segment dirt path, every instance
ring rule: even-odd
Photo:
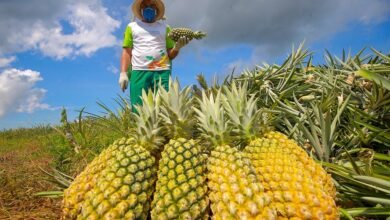
[[[10,219],[11,220],[17,220],[21,219],[25,220],[46,219],[59,219],[60,203],[59,199],[52,199],[35,197],[33,194],[41,191],[48,191],[54,189],[54,185],[51,184],[44,180],[44,174],[40,171],[39,167],[48,170],[51,158],[38,147],[32,145],[30,146],[26,146],[21,150],[11,152],[3,153],[0,152],[0,220]]]

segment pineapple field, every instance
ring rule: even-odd
[[[11,186],[4,178],[12,179],[12,167],[5,167],[9,153],[21,151],[12,147],[7,151],[0,151],[0,219],[162,219],[262,219],[266,220],[299,219],[390,219],[390,56],[374,49],[364,50],[355,55],[342,53],[341,57],[332,56],[329,52],[325,52],[323,64],[314,64],[313,55],[301,45],[292,51],[282,64],[265,64],[238,74],[230,74],[221,81],[208,82],[202,74],[197,75],[198,85],[181,87],[177,79],[171,81],[168,91],[161,87],[153,91],[145,91],[142,95],[143,105],[136,107],[138,113],[133,113],[128,98],[120,96],[115,99],[116,107],[110,107],[103,103],[98,103],[102,110],[99,114],[80,110],[78,120],[68,121],[66,110],[62,111],[61,124],[43,129],[31,129],[30,140],[38,141],[45,157],[50,157],[45,166],[36,166],[40,177],[30,178],[28,169],[24,178],[41,184],[27,194],[32,201],[47,204],[44,209],[30,209],[30,213],[41,211],[51,215],[29,215],[27,210],[22,218],[14,208],[21,203],[12,203],[13,195],[6,192]],[[0,146],[19,146],[30,142],[12,144],[18,137],[18,130],[0,132]],[[191,32],[196,40],[205,36],[203,32]],[[34,131],[41,135],[35,139]],[[181,35],[179,30],[171,33]]]

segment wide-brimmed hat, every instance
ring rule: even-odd
[[[143,0],[134,0],[133,4],[132,5],[132,9],[133,15],[137,18],[141,20],[143,20],[141,9],[141,4]],[[164,16],[165,11],[165,7],[164,3],[160,0],[154,0],[155,4],[156,2],[157,12],[156,21],[162,19]]]

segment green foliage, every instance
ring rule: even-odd
[[[367,216],[388,216],[389,212],[390,204],[390,156],[376,153],[373,149],[355,149],[353,150],[342,153],[338,161],[334,163],[323,163],[334,178],[338,191],[338,203],[344,208],[341,213],[346,217]]]
[[[121,96],[117,96],[119,97],[114,100],[117,106],[115,110],[113,110],[105,104],[101,102],[97,103],[102,110],[99,114],[91,113],[87,113],[89,117],[88,117],[93,123],[93,125],[96,125],[114,134],[118,137],[129,137],[133,128],[135,127],[135,123],[132,114],[132,109],[129,100]]]
[[[371,55],[363,50],[354,56],[348,55],[343,51],[342,59],[332,56],[328,51],[325,56],[326,64],[314,66],[312,62],[313,54],[306,50],[300,45],[297,49],[293,50],[282,65],[272,65],[264,64],[251,71],[247,71],[231,80],[247,82],[252,94],[257,94],[260,107],[269,109],[275,116],[275,124],[278,129],[288,134],[311,151],[316,158],[328,162],[338,157],[344,148],[352,149],[363,147],[368,147],[383,153],[388,152],[390,140],[389,132],[390,126],[390,92],[386,86],[390,78],[390,68],[389,57],[373,49]]]
[[[55,169],[66,173],[77,174],[97,155],[106,147],[110,145],[114,140],[120,137],[120,134],[113,129],[107,126],[103,126],[101,125],[107,123],[108,119],[101,117],[101,118],[92,116],[88,112],[86,117],[85,115],[84,108],[79,111],[78,118],[71,122],[68,121],[66,108],[61,111],[61,125],[53,126],[53,128],[61,138],[54,139],[57,143],[50,148],[55,158]]]
[[[52,137],[56,136],[54,129],[47,125],[38,125],[32,128],[23,128],[11,129],[0,131],[0,153],[3,153],[17,150],[21,148],[27,144],[32,145],[35,143],[39,143],[45,145],[49,145],[52,141]]]
[[[338,199],[341,206],[347,209],[341,209],[342,215],[350,219],[356,216],[376,216],[389,214],[390,194],[389,182],[390,170],[389,160],[390,146],[390,93],[389,89],[390,75],[390,57],[372,49],[371,53],[361,50],[354,56],[348,55],[343,51],[341,59],[333,56],[327,51],[325,56],[326,64],[314,66],[312,62],[312,54],[306,50],[300,45],[297,50],[293,50],[291,54],[282,65],[270,65],[266,64],[251,71],[247,71],[231,80],[247,82],[253,94],[258,94],[260,107],[269,109],[274,114],[274,123],[277,128],[294,139],[312,155],[319,160],[327,167],[335,180],[338,191]]]

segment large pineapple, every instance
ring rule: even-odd
[[[192,31],[191,29],[187,28],[174,28],[168,33],[168,37],[176,42],[179,38],[184,37],[185,37],[189,40],[196,39],[198,40],[201,39],[206,36],[206,33],[201,31]]]
[[[159,163],[158,180],[156,186],[156,191],[153,202],[151,215],[152,219],[160,220],[169,219],[208,219],[208,205],[206,175],[206,159],[203,155],[202,148],[192,137],[194,125],[192,106],[192,99],[190,96],[190,88],[188,87],[180,91],[179,82],[170,82],[169,92],[161,88],[159,91],[162,101],[162,113],[161,115],[164,120],[164,126],[170,140],[163,150]]]
[[[250,161],[237,146],[234,137],[231,140],[233,127],[228,126],[228,122],[223,108],[221,102],[221,91],[219,90],[215,96],[212,93],[208,96],[203,90],[202,95],[202,99],[199,99],[199,103],[200,109],[196,109],[199,126],[203,138],[211,143],[211,150],[207,167],[208,169],[208,185],[210,190],[209,195],[213,215],[213,219],[276,219],[276,213],[274,209],[270,208],[271,202],[271,197],[263,192],[264,190],[257,177],[255,170]]]
[[[318,165],[296,144],[291,140],[285,139],[282,134],[276,132],[272,132],[264,136],[253,141],[244,149],[256,169],[259,178],[264,186],[266,191],[273,197],[273,206],[277,209],[279,217],[289,218],[310,219],[339,219],[338,211],[333,198],[334,190],[334,186],[324,170]]]
[[[154,157],[151,157],[149,152],[139,146],[133,147],[134,143],[133,139],[122,138],[116,141],[106,149],[86,167],[84,171],[78,175],[69,188],[64,191],[63,208],[63,219],[73,219],[98,218],[104,216],[112,216],[112,212],[116,212],[120,213],[127,212],[127,209],[132,210],[130,205],[122,203],[120,207],[111,207],[110,199],[115,191],[116,200],[131,193],[129,186],[122,186],[122,184],[135,184],[135,179],[130,172],[134,172],[138,169],[136,161],[130,157],[140,153],[142,156],[138,159],[143,161],[141,165],[144,170],[148,173],[146,176],[151,182],[155,181],[156,171]],[[104,190],[107,193],[103,194]]]
[[[317,163],[300,147],[297,144],[294,140],[290,139],[285,135],[279,132],[271,131],[273,132],[266,132],[263,137],[271,141],[277,142],[285,148],[285,153],[289,154],[293,157],[298,161],[299,161],[299,165],[303,166],[303,169],[308,172],[315,183],[322,185],[325,192],[329,194],[331,197],[336,198],[336,188],[333,182],[331,175],[326,172],[321,165]]]
[[[85,198],[85,194],[91,190],[96,183],[96,179],[100,176],[102,170],[107,166],[107,162],[112,156],[113,152],[113,148],[110,147],[106,149],[96,158],[77,176],[69,187],[69,188],[64,191],[64,198],[62,202],[62,209],[63,219],[76,219],[77,215],[81,212],[81,205]],[[117,141],[112,144],[116,145],[118,141]]]
[[[234,134],[241,138],[240,144],[246,145],[244,151],[244,155],[250,159],[256,171],[257,176],[266,191],[272,198],[272,206],[277,210],[278,218],[315,219],[338,219],[337,210],[333,197],[334,189],[331,181],[324,170],[318,165],[296,144],[280,133],[268,131],[267,125],[267,118],[265,113],[258,109],[256,104],[258,100],[254,96],[248,97],[246,84],[236,86],[234,82],[230,87],[224,86],[225,99],[224,100],[225,108],[232,123],[239,124],[234,132]]]
[[[100,154],[96,160],[97,162],[91,163],[90,168],[85,170],[80,176],[85,176],[89,179],[93,180],[87,187],[79,187],[80,181],[75,181],[69,189],[69,193],[65,193],[64,202],[73,198],[76,193],[82,193],[83,197],[77,198],[77,203],[73,203],[73,208],[68,206],[64,206],[64,219],[146,219],[148,215],[150,208],[151,197],[154,190],[154,185],[157,178],[155,158],[153,154],[157,154],[160,147],[164,145],[164,139],[161,133],[159,110],[159,100],[157,95],[150,92],[147,95],[144,91],[142,95],[143,105],[137,107],[139,114],[134,114],[136,129],[132,138],[128,139],[124,138],[116,142]],[[84,192],[76,192],[77,189],[88,189]],[[92,169],[95,173],[89,173]],[[69,215],[68,210],[72,211]],[[63,204],[69,204],[68,201]]]

